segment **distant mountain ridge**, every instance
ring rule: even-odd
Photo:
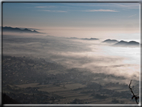
[[[68,38],[71,39],[75,39],[88,40],[100,40],[97,38],[82,38],[72,37]]]
[[[80,38],[83,40],[100,40],[97,38]]]
[[[33,30],[26,28],[22,28],[24,29],[19,28],[15,27],[17,28],[10,27],[4,26],[6,27],[2,27],[3,31],[13,32],[17,32],[24,33],[22,32],[31,33],[41,33],[35,30]]]
[[[119,46],[123,47],[121,46],[126,47],[136,47],[140,45],[140,43],[135,41],[130,41],[128,42],[123,40],[119,41],[114,39],[107,39],[102,42],[104,43],[109,43],[114,44],[111,46]]]
[[[115,43],[120,42],[114,39],[107,39],[102,42],[109,43]]]
[[[129,42],[121,40],[122,41],[118,42],[112,46],[139,46],[140,44],[138,42],[134,41],[129,41]]]

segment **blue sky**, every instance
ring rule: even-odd
[[[82,35],[81,31],[83,31],[84,37],[89,31],[90,33],[90,37],[92,37],[93,33],[96,33],[94,31],[100,36],[102,36],[106,33],[109,32],[109,34],[113,32],[118,35],[124,35],[125,33],[129,34],[130,33],[138,34],[139,32],[139,4],[137,3],[3,3],[3,26],[23,27],[40,29],[49,34],[56,36],[66,36],[70,33],[76,33],[77,35],[73,34],[68,36],[79,36],[79,32],[80,30],[80,35]],[[52,33],[56,31],[58,33]],[[101,31],[100,35],[99,34],[100,30]],[[136,35],[139,36],[141,35]]]

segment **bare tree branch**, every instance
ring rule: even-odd
[[[129,86],[131,93],[133,94],[132,99],[135,98],[136,103],[138,104],[138,101],[137,101],[139,98],[139,96],[136,96],[133,91],[130,85],[131,85],[132,81],[131,79]]]

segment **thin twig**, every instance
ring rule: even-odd
[[[137,101],[139,98],[139,96],[136,96],[133,91],[131,87],[130,86],[132,82],[132,81],[131,79],[129,86],[131,93],[133,94],[132,99],[135,98],[136,103],[138,104],[138,101]]]

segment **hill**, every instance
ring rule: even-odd
[[[4,93],[2,93],[2,104],[21,104],[19,102],[11,98],[7,95]]]
[[[135,47],[139,46],[139,43],[135,41],[129,41],[131,42],[123,41],[124,40],[121,41],[116,43],[112,46],[124,46],[131,47]]]
[[[24,29],[20,28],[15,27],[17,28],[9,27],[5,26],[4,28],[3,26],[3,31],[10,32],[16,32],[25,33],[23,32],[28,33],[41,33],[37,31],[36,30],[32,30],[27,28],[22,28]]]
[[[104,43],[117,43],[118,41],[114,39],[107,39],[102,42]]]

